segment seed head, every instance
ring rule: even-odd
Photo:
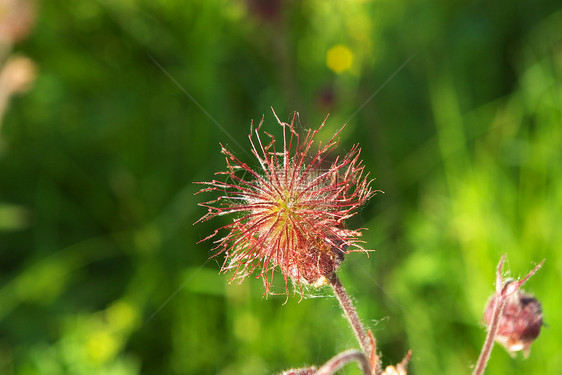
[[[197,193],[212,191],[220,193],[220,198],[199,204],[209,210],[199,221],[205,221],[218,216],[232,214],[236,216],[232,222],[218,229],[201,241],[226,233],[214,241],[216,254],[224,253],[226,258],[221,271],[233,270],[233,279],[242,280],[257,271],[265,285],[265,295],[273,294],[270,289],[275,269],[279,268],[283,276],[287,295],[289,279],[296,286],[295,291],[302,290],[302,283],[317,285],[323,284],[338,267],[351,246],[364,251],[358,238],[362,231],[345,229],[344,221],[352,216],[375,193],[370,187],[369,175],[364,173],[364,166],[359,158],[361,149],[356,145],[342,158],[330,155],[338,142],[337,137],[341,129],[325,144],[319,143],[315,146],[314,138],[325,122],[316,131],[309,130],[302,139],[293,127],[296,114],[290,124],[282,122],[275,116],[283,131],[282,150],[278,152],[276,139],[264,131],[270,142],[262,142],[261,128],[263,117],[256,129],[251,123],[249,138],[252,153],[258,160],[259,168],[254,169],[236,157],[222,145],[222,152],[226,157],[227,170],[216,174],[226,174],[227,182],[215,180],[198,183],[208,186]]]

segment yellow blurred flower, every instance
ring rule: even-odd
[[[350,70],[352,66],[354,57],[353,53],[347,46],[343,45],[336,45],[328,50],[326,57],[326,63],[327,67],[336,73],[341,73],[347,70]]]

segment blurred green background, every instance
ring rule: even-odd
[[[510,275],[518,278],[546,257],[545,267],[524,286],[542,301],[547,326],[532,347],[530,358],[511,358],[503,348],[495,346],[488,368],[488,374],[556,374],[562,367],[561,347],[562,199],[562,13],[560,1],[304,1],[137,0],[51,1],[41,3],[30,37],[16,44],[13,51],[30,57],[39,69],[31,91],[13,98],[0,128],[0,374],[270,374],[309,364],[321,364],[340,351],[358,346],[329,290],[311,291],[317,298],[263,297],[262,282],[251,277],[242,284],[228,285],[229,275],[218,275],[222,257],[207,261],[212,243],[195,244],[228,218],[192,225],[206,211],[196,204],[213,196],[193,196],[198,188],[193,182],[210,180],[224,165],[219,142],[251,164],[247,137],[250,121],[265,115],[265,130],[279,134],[270,107],[285,121],[298,110],[300,129],[317,127],[329,112],[324,140],[346,122],[339,150],[343,153],[359,141],[366,166],[376,179],[374,187],[383,190],[352,220],[351,227],[367,227],[364,239],[375,254],[351,254],[341,268],[341,278],[356,301],[359,313],[378,339],[385,364],[396,363],[412,348],[411,374],[470,374],[486,334],[480,318],[493,287],[495,267],[501,255],[507,253]],[[360,374],[353,364],[340,373]]]

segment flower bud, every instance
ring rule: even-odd
[[[524,351],[525,357],[529,354],[531,344],[538,336],[543,323],[541,305],[533,295],[527,293],[519,289],[506,297],[505,304],[501,315],[495,340],[506,348],[506,349],[512,356],[518,351]],[[493,315],[493,311],[497,296],[495,295],[490,298],[485,311],[484,317],[487,326],[489,325]],[[504,291],[513,283],[508,281],[504,287]]]

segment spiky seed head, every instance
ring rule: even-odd
[[[204,240],[215,238],[215,255],[225,253],[225,261],[221,271],[233,270],[233,279],[242,280],[256,271],[263,281],[266,295],[273,294],[270,289],[275,268],[280,268],[285,282],[285,290],[287,294],[289,279],[296,286],[295,291],[302,290],[302,283],[317,285],[325,283],[343,260],[350,248],[365,251],[359,240],[361,230],[348,230],[344,223],[375,193],[370,186],[371,181],[360,158],[360,148],[356,144],[343,158],[331,155],[338,142],[337,138],[341,129],[325,144],[313,140],[326,121],[315,131],[310,130],[301,137],[294,128],[295,115],[290,125],[281,121],[275,116],[283,131],[281,150],[274,136],[262,131],[263,117],[256,128],[251,124],[249,137],[252,153],[257,159],[259,167],[254,169],[221,145],[227,166],[227,170],[216,174],[226,174],[226,181],[213,180],[199,183],[207,186],[198,192],[219,192],[218,199],[199,204],[209,210],[198,222],[225,215],[235,215],[233,221],[217,230]],[[262,142],[263,134],[269,138],[268,142]]]

